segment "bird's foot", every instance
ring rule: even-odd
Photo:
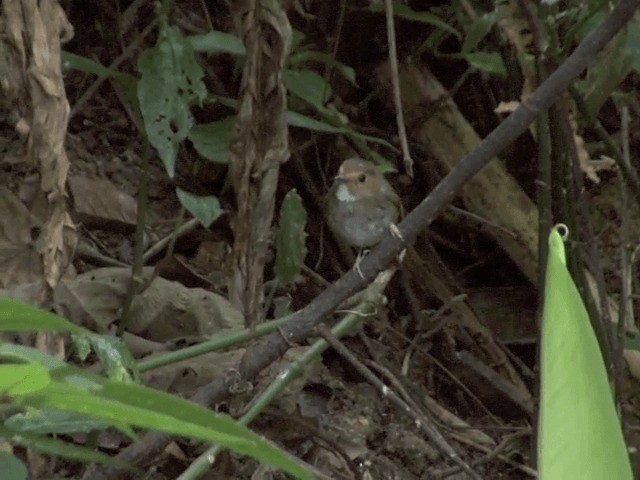
[[[360,277],[364,279],[364,277],[360,268],[360,264],[364,257],[369,253],[369,249],[360,249],[356,258],[355,263],[353,267],[353,270],[357,272]]]
[[[390,233],[395,237],[403,242],[404,242],[404,239],[400,231],[395,223],[390,223],[389,228]]]

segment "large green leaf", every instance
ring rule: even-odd
[[[10,363],[0,364],[0,394],[10,396],[19,395],[23,395],[36,392],[45,388],[51,380],[47,369],[43,366],[37,363],[21,364]]]
[[[10,298],[0,298],[0,331],[61,331],[80,334],[88,331],[78,326],[55,314],[33,307]]]
[[[549,252],[546,277],[541,344],[541,393],[539,417],[538,450],[539,477],[543,480],[591,479],[629,480],[633,478],[626,448],[600,349],[579,293],[566,267],[564,245],[559,233],[555,228],[549,236]]]
[[[152,429],[212,443],[217,443],[230,449],[281,469],[299,478],[313,478],[305,469],[290,459],[288,455],[259,436],[230,418],[178,397],[142,386],[111,381],[96,378],[98,385],[90,389],[85,389],[77,386],[78,377],[82,378],[87,375],[81,370],[71,367],[51,371],[52,381],[44,388],[36,392],[14,396],[14,403],[19,406],[43,409],[55,409],[82,415],[112,424],[122,430],[126,430],[123,426]]]
[[[35,434],[68,434],[81,432],[88,433],[97,430],[105,430],[110,426],[105,423],[89,419],[83,416],[72,413],[51,409],[39,409],[27,408],[25,411],[14,415],[8,418],[4,423],[5,426],[19,432]]]
[[[196,60],[191,44],[182,36],[178,29],[171,27],[166,27],[161,30],[156,45],[142,54],[138,62],[138,68],[142,75],[138,85],[138,95],[146,132],[150,142],[156,149],[170,177],[174,177],[175,167],[175,159],[179,143],[185,139],[193,123],[189,108],[192,103],[200,102],[206,97],[206,88],[202,80],[203,72]]]

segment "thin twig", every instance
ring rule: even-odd
[[[146,285],[142,275],[143,269],[144,230],[148,205],[147,191],[148,189],[149,174],[148,170],[151,153],[151,147],[147,142],[142,159],[142,171],[140,176],[138,192],[137,207],[137,213],[135,239],[134,254],[130,280],[128,286],[126,299],[125,299],[121,316],[119,320],[116,335],[120,337],[124,332],[130,320],[131,309],[134,299]]]
[[[389,58],[390,64],[394,106],[396,111],[396,119],[401,147],[403,154],[403,160],[405,169],[408,175],[413,179],[413,160],[410,154],[402,106],[397,55],[396,39],[395,34],[393,8],[393,4],[392,0],[385,0],[385,8]]]
[[[145,264],[152,258],[159,253],[170,243],[173,238],[178,238],[194,230],[199,225],[199,221],[195,218],[186,222],[149,248],[143,255],[143,264]]]
[[[109,70],[116,70],[119,66],[123,62],[133,55],[136,50],[142,43],[146,36],[158,25],[158,19],[154,18],[137,37],[132,40],[122,54],[117,57],[108,67]],[[69,121],[80,111],[83,109],[86,103],[97,91],[105,80],[111,77],[108,75],[103,75],[96,79],[96,80],[82,95],[76,102],[71,109],[69,116]]]
[[[414,418],[414,423],[419,430],[426,435],[429,440],[432,441],[445,457],[449,458],[467,473],[471,478],[480,480],[482,478],[475,472],[462,460],[458,454],[447,442],[443,435],[439,432],[434,424],[421,412],[413,408],[402,399],[392,390],[386,385],[367,367],[354,356],[344,345],[341,341],[336,338],[324,324],[320,324],[316,328],[325,341],[332,347],[375,387],[380,390],[383,397],[387,398],[397,407],[402,411]]]
[[[528,475],[533,477],[537,477],[537,472],[529,467],[518,464],[500,454],[513,442],[524,436],[531,435],[531,429],[523,429],[523,430],[509,434],[504,436],[501,442],[493,450],[489,451],[481,458],[471,462],[472,467],[487,463],[495,458],[509,465],[517,468]],[[460,468],[456,466],[446,470],[438,472],[431,472],[434,476],[438,475],[444,478],[451,476],[459,472]]]
[[[616,393],[616,398],[619,403],[621,397],[621,381],[623,377],[623,355],[625,330],[627,325],[635,325],[633,316],[632,283],[632,261],[629,254],[632,248],[631,239],[629,212],[629,187],[624,178],[621,178],[620,183],[621,190],[620,227],[620,274],[621,287],[619,305],[619,315],[616,336],[617,334],[616,350],[614,358],[614,365]],[[630,164],[629,129],[629,110],[627,106],[622,106],[621,125],[622,158],[624,163]]]

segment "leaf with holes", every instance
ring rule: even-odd
[[[175,159],[179,143],[186,138],[193,123],[193,119],[189,109],[191,104],[202,101],[206,95],[206,87],[202,81],[203,72],[196,60],[192,46],[175,28],[168,27],[161,30],[157,44],[139,57],[138,68],[142,75],[138,85],[138,97],[146,131],[149,141],[157,150],[169,176],[173,178],[175,170]]]

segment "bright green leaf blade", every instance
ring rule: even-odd
[[[176,188],[176,192],[180,202],[206,229],[218,218],[222,215],[223,211],[220,205],[218,198],[214,196],[200,196],[194,195],[177,187]]]
[[[165,413],[166,405],[179,399],[166,394],[167,398],[157,401],[157,396],[160,392],[144,391],[143,387],[131,385],[131,389],[124,390],[136,398],[125,398],[121,395],[110,396],[103,390],[89,392],[58,382],[52,382],[47,389],[34,395],[24,396],[17,399],[25,404],[38,408],[52,408],[84,415],[102,420],[109,423],[122,422],[141,428],[152,429],[212,442],[218,442],[232,449],[239,448],[240,445],[255,447],[255,443],[245,435],[235,435],[222,432],[217,417],[203,408],[196,415],[193,411],[196,406],[184,400],[188,405],[180,405],[176,411]],[[186,412],[199,420],[189,422],[185,421]],[[110,387],[105,384],[105,389]]]
[[[246,54],[246,50],[242,41],[239,37],[228,33],[213,30],[205,34],[192,36],[188,37],[187,40],[190,44],[193,50],[197,52],[218,53],[227,53],[241,56]]]
[[[4,480],[26,480],[28,475],[26,466],[16,457],[8,452],[0,451],[0,471]]]
[[[473,53],[467,53],[462,56],[470,63],[468,64],[477,69],[488,73],[506,77],[507,71],[501,56],[495,52],[475,52]]]
[[[6,364],[0,365],[0,394],[11,396],[16,396],[34,393],[43,389],[50,383],[51,379],[49,375],[49,371],[43,366],[37,363],[31,363],[27,364]]]
[[[6,360],[13,361],[17,359],[27,362],[32,362],[40,364],[49,370],[65,367],[66,365],[64,361],[49,355],[37,349],[20,345],[4,343],[5,344],[0,344],[0,359],[6,362]]]
[[[222,120],[205,124],[199,124],[194,126],[189,133],[188,137],[199,154],[212,162],[224,164],[228,163],[230,140],[236,120],[236,116],[231,116]]]
[[[288,192],[283,201],[280,211],[280,219],[276,239],[276,265],[275,263],[276,276],[281,284],[287,284],[293,280],[299,273],[302,267],[307,251],[305,242],[306,238],[305,229],[307,215],[301,200],[295,189]]]
[[[546,480],[587,479],[610,479],[624,480],[633,478],[625,445],[600,350],[579,293],[566,267],[564,259],[564,246],[558,232],[554,228],[549,238],[549,253],[546,278],[541,351],[541,395],[539,417],[538,456],[539,478]]]
[[[138,68],[142,75],[138,85],[138,97],[147,135],[150,142],[157,150],[169,176],[173,178],[175,167],[175,159],[179,143],[185,139],[193,123],[189,108],[192,103],[202,101],[206,95],[206,88],[202,80],[203,72],[196,59],[190,44],[175,27],[162,28],[156,45],[142,54],[139,59]]]
[[[133,408],[145,410],[152,409],[160,421],[160,425],[153,426],[138,425],[145,428],[150,428],[214,443],[218,443],[238,453],[249,456],[287,472],[299,478],[313,478],[301,466],[291,460],[288,454],[226,415],[216,413],[208,409],[178,397],[137,385],[130,385],[117,382],[107,382],[100,394],[103,398],[125,402]]]
[[[25,412],[13,415],[6,420],[4,425],[18,432],[37,434],[48,434],[87,433],[97,430],[105,430],[110,426],[105,423],[94,420],[72,413],[49,409],[42,410],[38,409],[27,408]]]
[[[82,333],[87,331],[80,327],[55,314],[33,307],[10,298],[0,298],[0,331],[52,331],[76,333]]]
[[[288,91],[320,110],[324,109],[325,101],[331,96],[331,88],[325,80],[320,75],[313,71],[309,70],[286,70],[284,76],[283,81]]]
[[[35,408],[52,408],[84,415],[110,423],[125,423],[139,428],[152,429],[212,443],[217,443],[238,453],[249,456],[279,468],[300,478],[311,478],[303,468],[289,459],[288,455],[229,417],[222,415],[183,399],[161,392],[137,385],[106,381],[101,389],[88,392],[59,381],[53,381],[46,389],[34,395],[19,397],[20,402]],[[66,381],[64,376],[53,376]],[[67,369],[71,372],[75,369]]]

